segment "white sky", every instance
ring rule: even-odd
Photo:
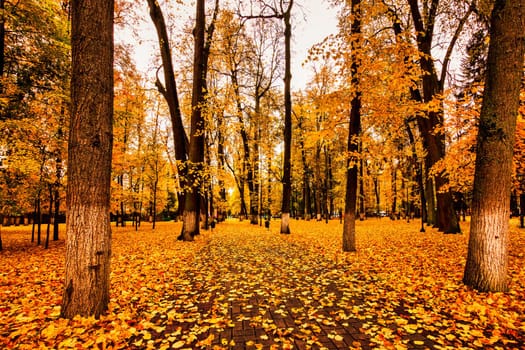
[[[294,11],[296,16],[292,36],[292,90],[298,90],[303,89],[311,77],[311,69],[302,65],[307,57],[308,51],[311,46],[322,41],[326,37],[331,34],[336,33],[337,29],[336,12],[325,0],[299,0],[295,2],[302,7],[296,6]],[[141,28],[141,39],[139,43],[124,31],[120,29],[116,29],[116,39],[120,42],[132,42],[135,50],[133,57],[139,70],[153,74],[151,66],[151,59],[156,52],[158,46],[156,34],[150,19],[148,13],[144,12],[146,22],[144,28]],[[143,9],[147,11],[147,6]]]
[[[307,66],[303,67],[303,64],[307,57],[308,51],[310,47],[320,42],[329,35],[337,33],[337,28],[336,11],[324,0],[299,0],[304,12],[305,21],[302,20],[302,14],[298,14],[292,35],[293,36],[292,49],[292,86],[294,90],[304,89],[311,76],[311,71]]]

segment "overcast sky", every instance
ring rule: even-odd
[[[311,76],[311,69],[303,65],[308,53],[309,48],[313,45],[320,42],[327,36],[336,32],[337,28],[336,15],[336,11],[330,7],[325,0],[302,0],[300,3],[301,8],[295,7],[295,20],[293,33],[292,50],[292,89],[295,90],[303,89]],[[117,42],[133,43],[134,52],[133,56],[139,70],[153,74],[151,66],[151,59],[158,49],[158,45],[155,31],[147,12],[147,7],[144,7],[144,16],[146,16],[146,21],[140,31],[141,38],[140,42],[134,39],[124,30],[117,28],[115,33]]]
[[[307,57],[308,51],[311,46],[322,41],[326,37],[337,32],[336,10],[330,7],[325,0],[304,0],[301,2],[304,13],[305,21],[298,19],[294,29],[292,48],[293,52],[292,63],[292,85],[294,90],[303,89],[311,76],[311,70],[307,67],[301,67]],[[302,19],[302,14],[297,16]]]

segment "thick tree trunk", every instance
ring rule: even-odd
[[[110,207],[110,195],[113,124],[113,18],[114,4],[113,0],[72,0],[72,65],[71,96],[72,104],[68,152],[67,229],[65,279],[61,315],[67,318],[72,318],[76,315],[98,317],[107,310],[109,301],[109,285],[111,246]]]
[[[480,291],[507,291],[507,277],[511,180],[513,161],[513,150],[525,49],[525,38],[523,30],[525,26],[525,1],[496,0],[491,18],[490,40],[484,94],[479,125],[472,207],[472,217],[468,253],[464,276],[464,283]]]
[[[4,86],[2,78],[3,78],[5,67],[4,69],[5,63],[5,36],[6,32],[5,27],[5,22],[6,18],[5,11],[5,0],[0,0],[0,56],[0,93],[4,93]]]
[[[206,39],[205,0],[197,0],[196,5],[196,19],[194,31],[194,50],[193,73],[192,105],[191,128],[188,171],[187,175],[188,183],[190,187],[189,191],[186,195],[184,208],[182,232],[180,238],[186,241],[192,241],[194,236],[199,234],[200,204],[200,189],[202,185],[203,175],[205,136],[205,122],[203,114],[203,109],[205,108],[207,89],[206,78],[207,80],[207,65],[214,25],[218,9],[218,2],[217,0],[213,18],[208,31],[208,35]]]
[[[294,1],[290,0],[287,9],[284,13],[283,17],[285,26],[284,34],[285,40],[285,65],[284,88],[284,103],[285,107],[284,126],[284,145],[283,172],[282,185],[283,189],[282,193],[281,222],[280,234],[291,234],[289,224],[291,193],[291,153],[292,131],[292,112],[291,89],[291,38],[292,34],[291,17],[291,11]]]
[[[348,153],[352,155],[359,152],[359,143],[358,139],[361,132],[361,92],[359,88],[359,78],[358,74],[359,64],[359,59],[356,53],[359,51],[361,30],[361,18],[360,0],[352,0],[351,5],[351,9],[353,16],[353,20],[351,26],[352,41],[351,72],[352,87],[356,90],[351,102],[351,107],[349,124],[348,143]],[[346,252],[352,252],[356,251],[356,241],[355,222],[358,176],[358,161],[357,157],[353,156],[347,161],[345,205],[342,242],[343,242],[342,250]]]

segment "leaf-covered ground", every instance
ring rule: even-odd
[[[131,228],[113,228],[112,284],[110,312],[99,320],[89,318],[59,319],[63,272],[64,242],[52,242],[49,250],[29,245],[30,228],[1,227],[5,251],[0,252],[0,348],[33,349],[41,348],[162,349],[344,349],[352,348],[419,349],[429,348],[444,349],[472,348],[525,349],[525,231],[516,228],[516,222],[511,223],[510,274],[510,293],[477,293],[461,285],[468,235],[444,235],[427,228],[427,233],[419,233],[419,223],[393,222],[387,219],[371,219],[357,224],[358,253],[341,253],[341,227],[338,221],[326,223],[291,221],[292,235],[279,235],[277,222],[273,222],[270,230],[234,221],[219,224],[213,232],[205,232],[190,244],[175,240],[181,230],[179,223],[161,223],[154,232],[146,223],[137,233]]]

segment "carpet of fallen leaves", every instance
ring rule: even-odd
[[[419,233],[419,223],[393,222],[387,219],[371,219],[357,223],[358,253],[341,253],[341,228],[339,222],[291,221],[292,235],[279,235],[279,223],[273,221],[270,230],[244,222],[231,221],[219,224],[213,231],[204,232],[191,243],[176,241],[180,231],[180,223],[160,223],[154,231],[146,223],[136,232],[131,228],[113,228],[113,247],[110,308],[108,314],[98,319],[78,317],[72,320],[59,319],[64,263],[64,241],[52,242],[48,250],[31,245],[29,227],[1,227],[4,251],[0,252],[0,348],[31,349],[68,348],[129,349],[342,349],[354,348],[417,349],[431,348],[442,349],[473,348],[512,349],[525,348],[525,232],[512,223],[509,269],[511,282],[509,293],[478,293],[463,286],[461,282],[466,253],[468,234],[444,235],[428,228],[426,233]],[[464,231],[468,233],[468,223],[463,223]]]

